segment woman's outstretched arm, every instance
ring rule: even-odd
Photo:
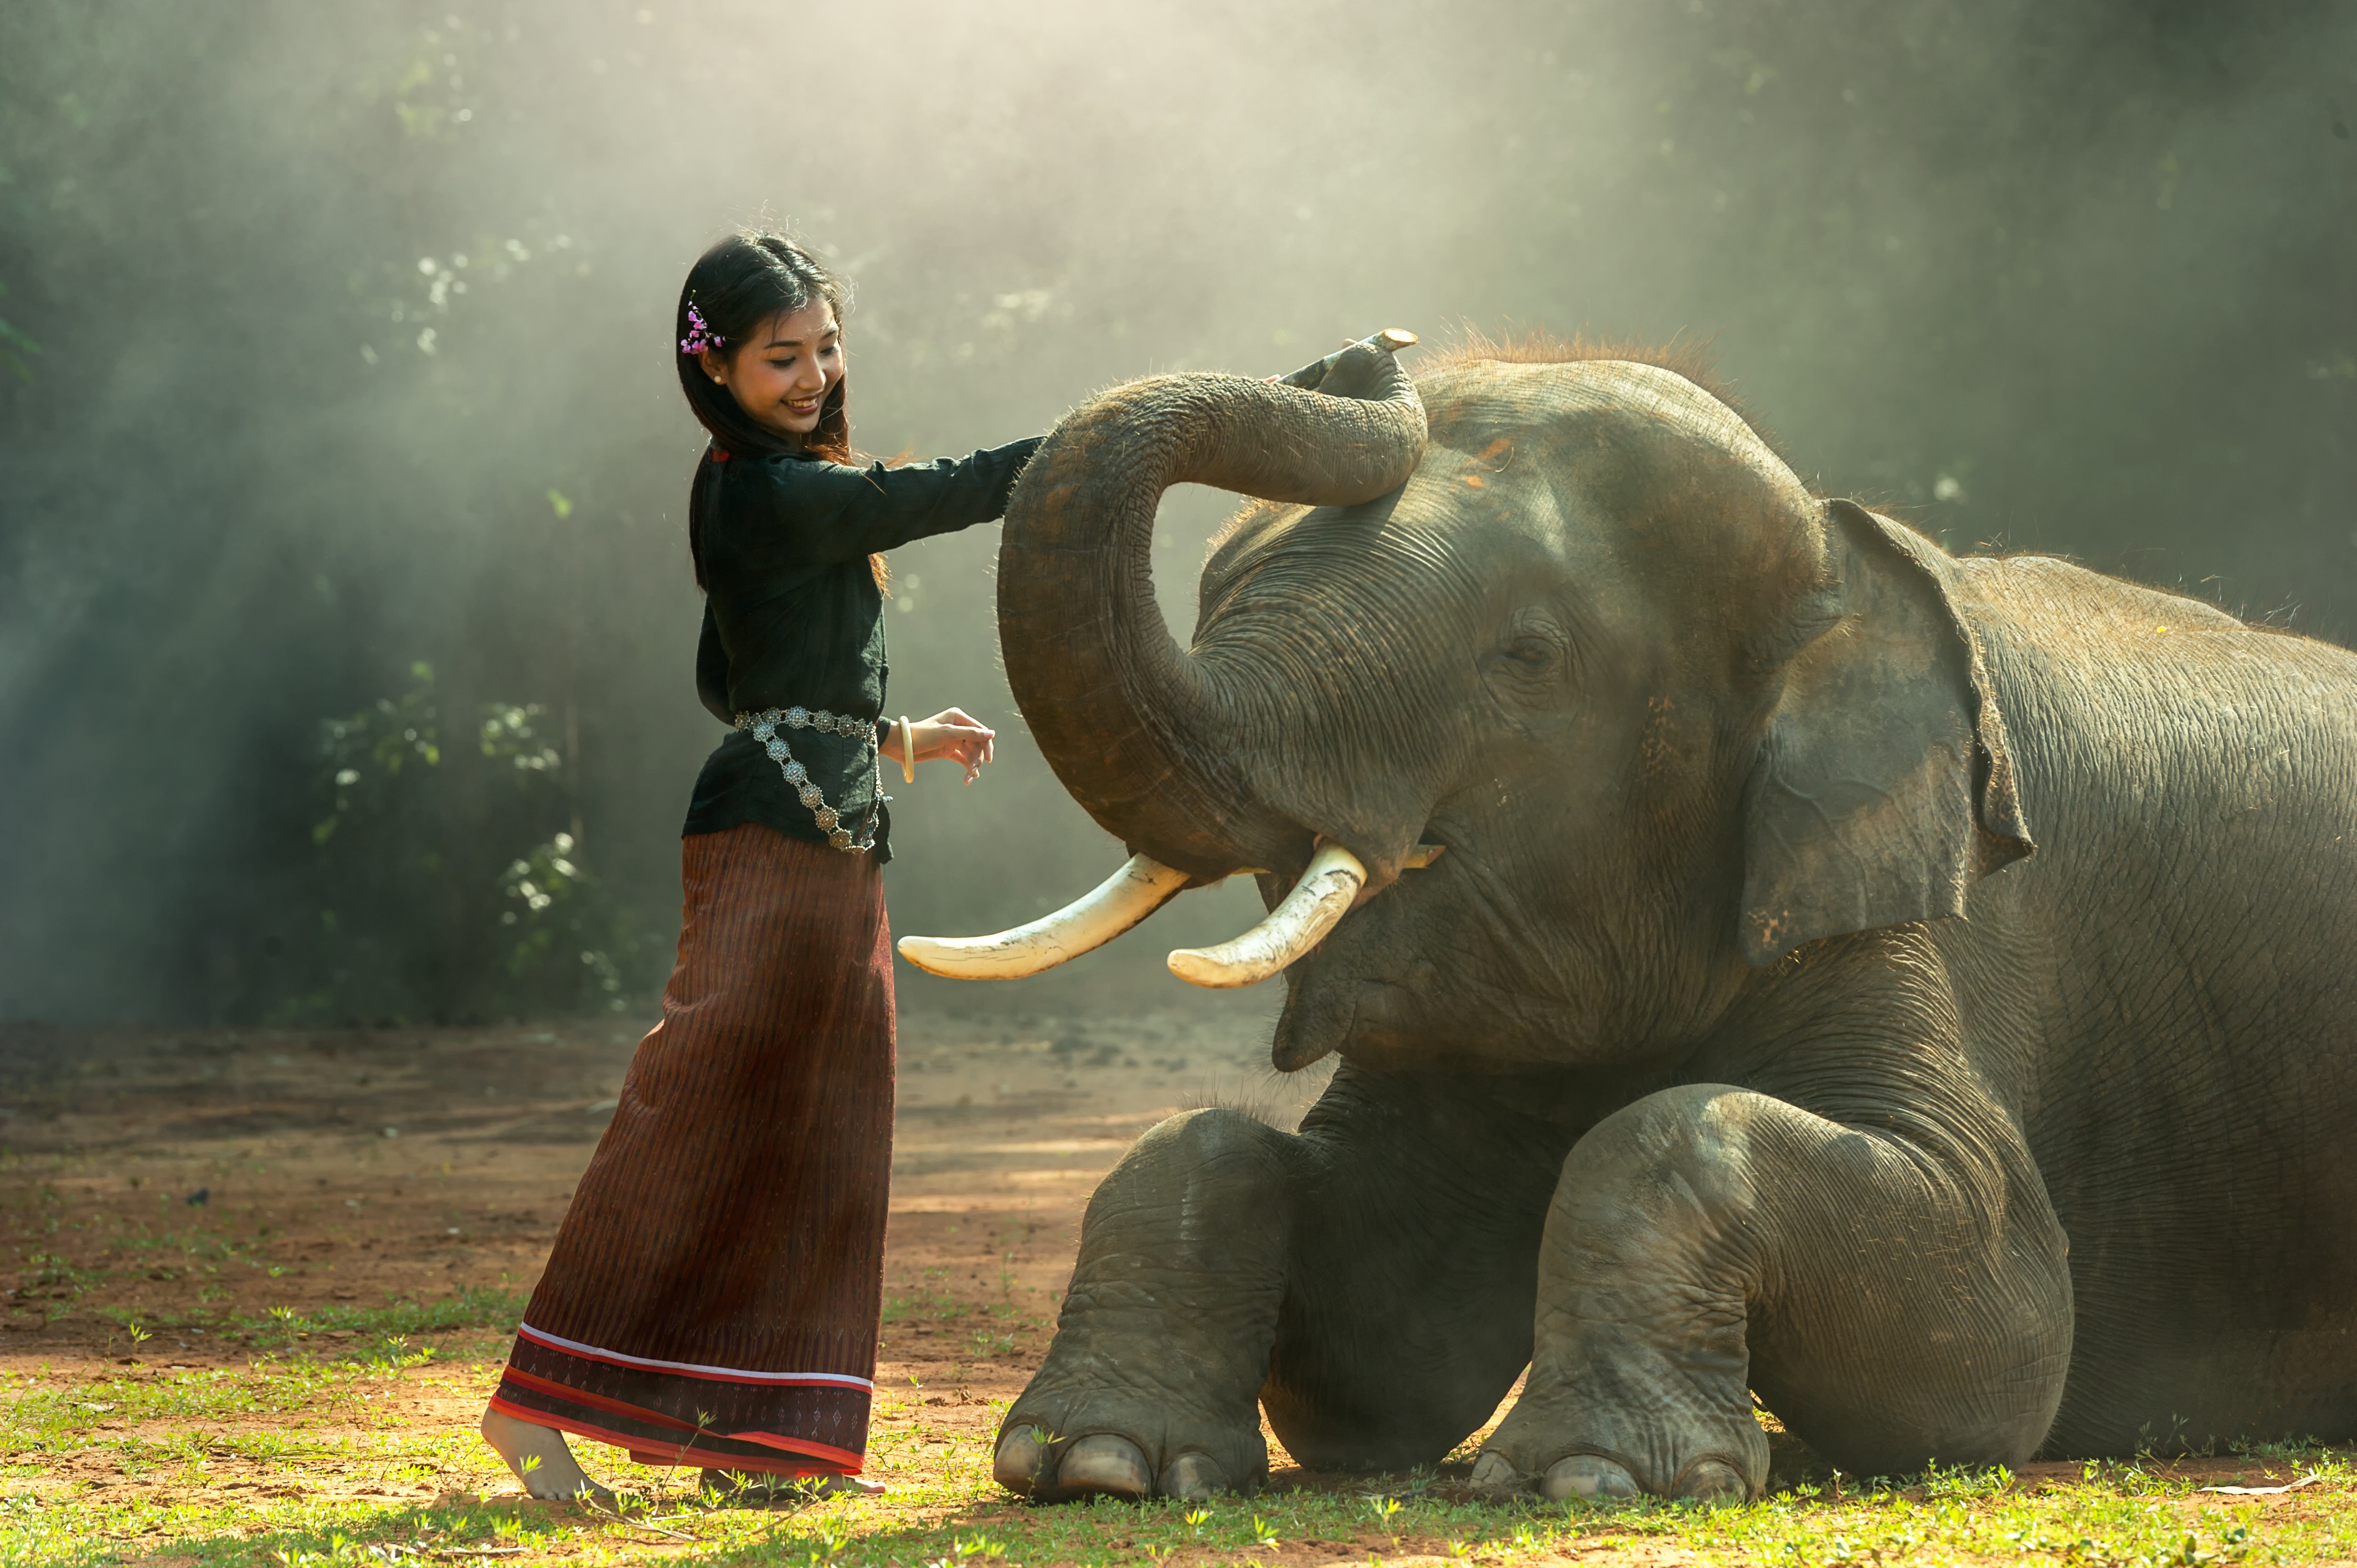
[[[866,467],[791,459],[766,461],[754,469],[768,490],[776,544],[811,561],[843,561],[887,551],[913,541],[1003,517],[1012,486],[1042,438],[1035,437],[952,458],[899,467],[877,463]]]

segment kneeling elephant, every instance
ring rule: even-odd
[[[1138,859],[1077,912],[983,943],[909,943],[920,962],[963,972],[1017,972],[1107,937],[1184,886],[1256,868],[1270,919],[1226,947],[1172,955],[1189,979],[1227,985],[1285,971],[1276,1066],[1342,1058],[1297,1133],[1216,1109],[1175,1118],[1145,1135],[1092,1197],[1054,1346],[1000,1433],[999,1480],[1036,1498],[1250,1489],[1267,1469],[1259,1412],[1304,1466],[1398,1468],[1436,1461],[1480,1426],[1527,1365],[1526,1389],[1480,1453],[1475,1484],[1564,1495],[1758,1496],[1767,1469],[1752,1391],[1797,1434],[1852,1472],[2123,1452],[2161,1436],[2357,1436],[2357,657],[2049,558],[1958,558],[1857,504],[1818,499],[1725,402],[1669,367],[1568,349],[1463,352],[1412,381],[1380,348],[1358,348],[1311,390],[1198,374],[1122,386],[1070,416],[1032,461],[1010,506],[1000,569],[1002,643],[1016,696],[1060,780]],[[1146,555],[1162,489],[1189,480],[1265,499],[1232,523],[1203,571],[1199,630],[1182,651],[1156,611]]]

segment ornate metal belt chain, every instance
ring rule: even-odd
[[[875,722],[798,706],[737,714],[736,728],[750,732],[780,768],[834,848],[845,853],[859,854],[873,850],[878,806],[890,798],[882,794]],[[778,731],[780,725],[795,729],[810,728],[863,741],[876,773],[870,804],[861,821],[858,839],[840,824],[841,820]]]

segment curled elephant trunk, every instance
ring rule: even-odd
[[[1374,499],[1405,481],[1422,455],[1426,433],[1423,405],[1392,355],[1415,338],[1394,329],[1275,383],[1207,373],[1157,377],[1113,390],[1067,418],[1038,450],[1009,502],[999,563],[1000,639],[1011,689],[1051,768],[1092,818],[1141,853],[1097,890],[1046,918],[988,938],[903,940],[902,954],[931,972],[960,978],[1011,978],[1053,967],[1125,931],[1186,886],[1217,880],[1247,866],[1299,866],[1316,830],[1271,803],[1251,775],[1252,739],[1293,712],[1292,693],[1236,688],[1175,644],[1154,597],[1149,551],[1160,497],[1171,484],[1198,483],[1280,502],[1345,506]],[[1288,898],[1250,932],[1222,947],[1172,954],[1171,968],[1200,985],[1248,985],[1307,952],[1347,910],[1367,874],[1349,852],[1329,845]]]
[[[1232,690],[1215,670],[1176,646],[1154,597],[1150,556],[1157,507],[1168,486],[1192,482],[1282,502],[1340,506],[1370,500],[1405,482],[1426,439],[1422,403],[1385,343],[1352,348],[1324,371],[1318,392],[1227,375],[1187,374],[1152,378],[1113,390],[1065,419],[1034,456],[1009,503],[999,561],[1000,640],[1010,685],[1032,733],[1062,784],[1096,822],[1132,846],[1199,879],[1220,878],[1242,865],[1299,866],[1313,829],[1275,811],[1252,784],[1253,738],[1291,708],[1288,693]]]

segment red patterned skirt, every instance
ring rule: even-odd
[[[637,1047],[614,1116],[574,1197],[491,1403],[514,1417],[626,1448],[638,1462],[791,1475],[862,1469],[873,1389],[888,1208],[894,1080],[893,984],[880,869],[868,859],[749,824],[683,840],[684,924],[658,1025]]]

